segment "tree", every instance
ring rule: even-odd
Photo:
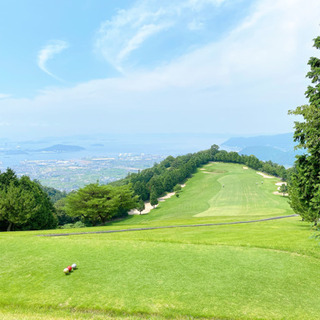
[[[46,192],[42,190],[40,186],[35,183],[35,182],[30,180],[29,177],[23,176],[20,180],[20,185],[22,185],[25,190],[29,190],[29,192],[33,194],[37,205],[37,209],[35,212],[27,222],[19,227],[19,228],[23,230],[40,229],[49,229],[56,228],[57,224],[58,224],[58,220],[56,216],[54,206]]]
[[[15,173],[12,169],[9,168],[6,170],[7,171],[0,174],[0,188],[2,189],[8,187],[12,181],[16,186],[18,183],[18,179]]]
[[[155,191],[151,190],[150,199],[150,203],[154,208],[158,203],[157,195]]]
[[[137,206],[137,210],[140,212],[140,216],[142,212],[145,208],[145,204],[143,200],[141,198],[138,202]]]
[[[58,219],[58,224],[60,225],[71,224],[76,222],[80,220],[79,217],[72,217],[67,214],[65,209],[66,205],[66,198],[61,198],[61,199],[57,201],[54,203],[54,207],[56,212],[56,215]]]
[[[127,215],[128,211],[137,207],[138,201],[138,196],[135,196],[132,188],[132,184],[128,184],[128,185],[121,186],[117,188],[116,188],[115,192],[118,196],[119,202],[118,207],[118,211],[116,215],[117,216],[122,216]]]
[[[26,223],[37,210],[37,205],[33,194],[25,190],[20,186],[15,186],[14,182],[11,182],[5,190],[1,190],[0,195],[0,204],[1,220],[4,220],[8,222],[8,226],[7,231],[11,231],[14,225],[18,224],[22,224]]]
[[[53,206],[48,197],[41,189],[39,185],[29,179],[26,175],[18,179],[12,170],[10,169],[6,172],[0,175],[0,220],[4,221],[7,226],[7,231],[11,231],[15,227],[22,230],[31,229],[44,229],[55,228],[57,224],[57,219],[55,215]]]
[[[289,114],[301,116],[304,120],[300,122],[296,121],[295,124],[294,141],[298,143],[295,149],[304,149],[306,153],[298,156],[295,163],[296,169],[292,176],[289,188],[289,194],[290,204],[294,211],[302,216],[304,220],[312,222],[316,225],[320,216],[320,59],[314,57],[310,57],[308,64],[311,70],[307,73],[307,77],[311,80],[312,85],[309,85],[305,94],[310,104],[303,105],[298,107],[294,110],[290,110]],[[320,50],[320,36],[314,39],[314,47]]]
[[[285,195],[288,191],[287,185],[284,183],[282,184],[281,185],[279,189],[279,192],[283,194],[284,197]]]
[[[80,189],[75,193],[69,195],[66,200],[66,204],[65,208],[66,212],[69,216],[78,217],[85,221],[89,221],[94,225],[100,223],[104,223],[117,215],[121,216],[137,206],[137,197],[133,195],[133,191],[130,184],[118,187],[114,187],[107,185],[103,185],[101,186],[96,183],[94,184],[90,184]]]
[[[64,190],[63,192],[52,187],[43,186],[38,180],[32,180],[37,183],[41,188],[49,197],[52,203],[55,203],[61,199],[65,198],[67,195],[67,194]]]
[[[159,175],[154,175],[150,180],[148,183],[149,188],[156,194],[156,198],[157,197],[163,194],[165,190],[163,186],[162,177]],[[150,193],[150,200],[151,198],[151,191]]]
[[[215,144],[211,146],[210,149],[210,155],[213,160],[214,158],[214,157],[219,151],[219,146]]]
[[[148,199],[149,195],[147,187],[145,183],[141,181],[137,181],[133,184],[133,188],[136,195],[140,196],[141,199],[145,201],[146,200]]]

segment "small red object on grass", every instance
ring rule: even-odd
[[[66,268],[70,271],[68,272],[72,271],[72,267],[70,266],[69,266]]]

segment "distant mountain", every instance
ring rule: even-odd
[[[301,154],[301,151],[284,151],[277,149],[273,147],[261,146],[256,146],[252,147],[247,147],[243,149],[238,153],[240,154],[249,155],[253,155],[257,157],[259,159],[264,161],[268,161],[270,160],[273,162],[284,165],[284,166],[288,167],[292,166],[295,160],[295,156],[298,154]]]
[[[273,162],[289,167],[293,165],[295,160],[295,156],[304,152],[301,150],[295,151],[294,148],[295,144],[293,141],[293,133],[285,133],[287,134],[282,134],[266,136],[244,137],[231,138],[224,142],[221,146],[223,149],[236,151],[242,154],[249,155],[253,155],[260,159],[260,160],[267,161],[271,160]]]
[[[261,136],[247,137],[241,137],[231,138],[224,142],[221,146],[224,148],[232,149],[238,151],[239,151],[247,147],[255,147],[259,146],[272,147],[284,151],[293,151],[295,144],[293,140],[293,133],[284,133],[286,134],[270,135]]]
[[[39,152],[46,152],[57,153],[72,152],[76,152],[80,151],[85,150],[85,148],[78,146],[72,145],[68,145],[58,144],[56,145],[50,146],[50,147],[37,150]]]

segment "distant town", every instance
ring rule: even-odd
[[[39,181],[44,185],[68,192],[79,189],[89,183],[95,183],[106,184],[125,177],[129,173],[145,169],[159,163],[169,155],[175,156],[207,149],[214,143],[220,144],[222,149],[236,151],[241,154],[254,155],[265,161],[269,160],[288,167],[292,166],[297,151],[292,151],[294,146],[292,133],[269,136],[235,137],[227,140],[211,134],[195,135],[191,134],[179,135],[172,134],[168,135],[119,135],[68,137],[56,138],[54,137],[40,140],[16,141],[5,139],[0,139],[0,170],[3,171],[10,167],[16,172],[18,176],[27,175]]]
[[[106,184],[125,177],[130,172],[135,172],[150,167],[156,162],[162,161],[167,156],[163,155],[139,154],[125,153],[121,153],[110,157],[103,157],[61,160],[52,159],[48,160],[25,160],[21,162],[13,168],[19,176],[26,175],[41,182],[44,185],[56,188],[56,189],[69,192],[80,188],[90,183],[94,183],[98,181],[101,184]]]

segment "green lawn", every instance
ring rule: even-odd
[[[275,183],[281,181],[277,178],[264,178],[251,169],[243,169],[243,165],[220,163],[210,163],[197,172],[192,179],[188,181],[183,189],[179,198],[174,196],[164,202],[161,202],[157,208],[151,211],[149,215],[135,216],[130,218],[120,223],[125,225],[130,224],[150,224],[154,225],[203,223],[232,221],[249,220],[285,215],[289,215],[293,213],[287,202],[287,198],[272,193],[278,189]]]
[[[90,234],[62,237],[37,237],[41,232],[0,233],[0,319],[163,319],[186,319],[203,318],[226,319],[320,319],[320,279],[319,275],[320,259],[320,247],[317,241],[311,238],[312,232],[309,225],[295,217],[286,219],[247,224],[189,228],[164,229],[106,234]],[[284,197],[273,195],[276,180],[263,178],[251,170],[244,170],[241,166],[228,164],[210,164],[205,171],[219,170],[220,173],[209,174],[199,171],[187,184],[179,198],[171,198],[148,215],[129,219],[121,223],[89,230],[133,228],[143,225],[168,224],[172,222],[197,223],[201,221],[236,220],[279,215],[273,211],[273,201],[269,211],[262,195],[278,201],[282,214],[292,214]],[[62,271],[64,267],[75,261],[80,268],[66,277]],[[222,203],[228,198],[234,203],[225,211]],[[167,209],[168,221],[164,221]],[[234,197],[239,201],[238,209]],[[198,216],[206,212],[205,218]],[[180,210],[174,213],[174,206]],[[256,186],[255,179],[261,183]],[[221,188],[221,180],[225,186]],[[246,187],[241,188],[242,182]],[[219,212],[215,217],[215,210]]]

